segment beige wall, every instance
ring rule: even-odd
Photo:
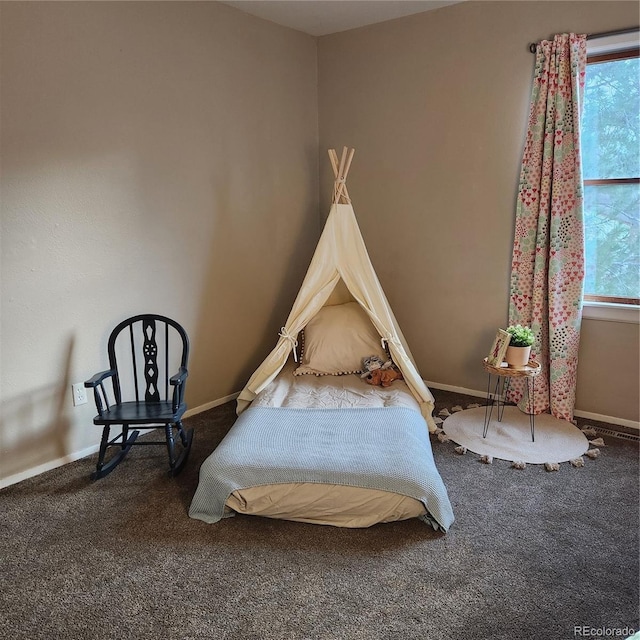
[[[321,39],[317,40],[210,2],[70,3],[1,2],[1,115],[0,482],[88,451],[99,439],[92,403],[74,409],[69,386],[105,367],[107,332],[122,318],[144,311],[170,314],[186,326],[193,344],[187,400],[195,408],[238,391],[269,349],[296,293],[318,237],[318,108],[320,112],[320,189],[324,213],[331,184],[326,148],[351,144],[358,150],[350,176],[350,191],[371,256],[424,377],[439,384],[481,390],[486,383],[479,367],[497,327],[506,322],[513,212],[532,69],[527,43],[563,30],[601,31],[637,24],[637,2],[469,3]],[[579,373],[578,408],[587,411],[638,421],[638,326],[585,320]]]
[[[84,451],[99,441],[99,428],[91,426],[94,404],[72,407],[70,386],[107,367],[105,348],[108,331],[120,320],[143,311],[171,315],[185,326],[193,342],[187,401],[192,408],[237,392],[274,342],[299,286],[319,234],[316,43],[313,38],[246,15],[221,4],[195,2],[93,2],[59,3],[1,2],[1,100],[2,214],[0,480]]]
[[[638,25],[638,2],[467,2],[446,8],[319,39],[320,148],[347,145],[357,148],[348,186],[371,258],[425,379],[441,384],[482,391],[487,384],[480,365],[497,330],[507,322],[509,281],[515,202],[533,68],[528,43],[565,31],[593,33]],[[638,421],[638,326],[585,319],[580,356],[577,406],[579,410]],[[321,162],[321,184],[329,182],[328,162]]]

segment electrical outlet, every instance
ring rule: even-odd
[[[72,385],[73,402],[74,406],[82,405],[87,403],[87,399],[86,388],[84,387],[84,383],[76,383]]]

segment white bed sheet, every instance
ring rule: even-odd
[[[239,513],[343,527],[367,527],[377,523],[394,521],[417,517],[427,512],[422,503],[412,498],[385,491],[348,486],[308,483],[289,483],[291,484],[267,485],[234,491],[226,502],[227,507]],[[340,409],[382,407],[402,407],[414,409],[420,414],[420,407],[404,381],[396,380],[387,388],[369,385],[357,375],[329,376],[293,376],[295,363],[289,362],[270,385],[257,395],[251,406],[302,408],[336,408]]]
[[[252,406],[303,408],[333,408],[344,409],[351,408],[402,407],[414,409],[420,413],[420,406],[403,380],[395,380],[390,387],[371,386],[356,374],[333,376],[320,376],[310,375],[294,376],[295,363],[289,362],[272,382],[252,401]]]

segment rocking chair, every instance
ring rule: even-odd
[[[104,477],[120,464],[133,445],[166,445],[169,459],[169,476],[176,476],[184,467],[192,445],[193,429],[184,430],[181,419],[187,407],[184,401],[185,382],[188,375],[187,365],[189,352],[189,341],[185,331],[176,321],[160,315],[146,314],[130,318],[117,325],[110,335],[107,348],[110,369],[96,374],[83,385],[93,389],[98,414],[93,421],[95,425],[102,425],[103,429],[96,470],[90,477],[94,480]],[[164,426],[165,441],[137,440],[140,429],[154,429]],[[121,426],[121,432],[110,440],[110,428],[115,425]],[[118,449],[106,463],[105,456],[109,448]],[[111,394],[107,394],[104,381],[111,378]],[[174,429],[179,437],[180,445],[175,440]],[[129,434],[130,425],[135,425],[136,429]],[[111,395],[115,401],[110,404]]]

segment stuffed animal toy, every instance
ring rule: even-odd
[[[376,386],[389,387],[395,379],[404,379],[400,371],[393,369],[388,369],[384,370],[380,369],[376,369],[368,374],[365,378],[365,381],[369,384]]]
[[[373,371],[381,369],[386,369],[392,366],[391,360],[384,361],[382,358],[376,355],[370,356],[362,359],[362,372],[361,377],[364,378],[366,377]]]
[[[363,372],[361,376],[369,384],[377,386],[389,387],[395,379],[403,379],[402,373],[397,369],[391,360],[385,362],[379,357],[374,355],[363,359]]]

